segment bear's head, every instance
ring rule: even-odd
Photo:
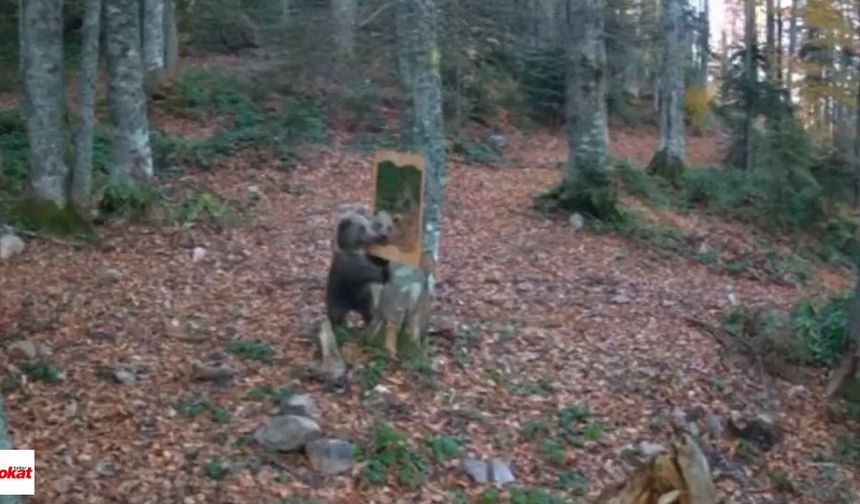
[[[394,221],[388,213],[383,211],[373,212],[364,206],[352,206],[343,209],[338,218],[335,240],[336,249],[342,251],[357,251],[366,249],[370,245],[387,243],[394,228]]]

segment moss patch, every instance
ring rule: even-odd
[[[663,178],[667,180],[677,187],[681,182],[686,168],[683,160],[665,149],[657,152],[650,162],[645,171],[651,175],[655,175]]]
[[[51,202],[36,200],[32,198],[27,198],[19,201],[12,206],[10,210],[11,222],[23,228],[38,232],[67,236],[72,236],[90,241],[98,240],[98,236],[90,223],[85,219],[70,205],[62,209]]]

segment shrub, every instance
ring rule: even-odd
[[[700,85],[694,85],[687,88],[685,94],[684,106],[685,116],[689,124],[694,128],[700,131],[706,127],[708,118],[710,111],[710,105],[706,86]]]
[[[620,182],[625,189],[632,194],[646,201],[650,204],[657,207],[664,207],[669,206],[670,202],[669,197],[656,179],[650,176],[643,170],[635,167],[625,160],[616,164],[616,173]]]
[[[477,140],[459,133],[449,133],[452,153],[461,155],[467,163],[482,164],[489,164],[497,162],[503,159],[503,154],[500,149],[490,142]]]
[[[793,322],[794,330],[803,341],[809,353],[811,363],[824,366],[830,366],[838,362],[842,356],[848,338],[852,297],[849,293],[827,299],[824,303],[817,304],[809,300],[804,300],[798,303],[793,312]]]
[[[163,201],[164,197],[162,193],[153,187],[146,185],[115,183],[105,187],[100,203],[100,209],[105,216],[132,219],[143,218],[153,206]]]
[[[249,106],[249,101],[245,97],[238,77],[232,73],[195,68],[191,68],[178,74],[166,85],[171,96],[170,105],[177,111],[191,111],[202,117],[207,117],[215,114],[233,112],[240,108]]]
[[[426,456],[408,445],[405,435],[388,423],[384,423],[377,426],[374,431],[372,444],[369,448],[365,457],[366,463],[361,479],[374,484],[385,484],[389,476],[389,471],[393,471],[399,484],[412,488],[419,488],[427,477],[428,462]]]

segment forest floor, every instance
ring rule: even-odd
[[[802,297],[836,292],[852,284],[846,272],[825,266],[801,287],[760,275],[733,275],[684,256],[668,255],[623,235],[572,229],[567,220],[551,221],[529,209],[530,197],[558,182],[560,171],[550,165],[567,157],[562,135],[513,132],[505,156],[516,161],[497,167],[449,162],[431,373],[386,362],[355,341],[345,346],[357,369],[348,390],[339,392],[305,377],[303,367],[319,362],[315,329],[323,311],[323,292],[336,204],[369,201],[371,156],[334,144],[303,148],[301,163],[291,171],[273,170],[246,152],[228,158],[208,172],[192,172],[164,181],[170,189],[213,192],[237,207],[245,205],[251,218],[234,225],[179,230],[145,225],[102,227],[107,248],[79,247],[52,240],[30,239],[25,252],[0,266],[0,331],[7,345],[18,339],[46,345],[64,380],[55,384],[26,379],[6,394],[14,446],[35,448],[40,472],[35,503],[276,503],[288,497],[312,497],[335,503],[451,502],[486,491],[461,470],[457,459],[433,463],[419,491],[391,479],[381,486],[350,475],[325,479],[313,473],[302,454],[268,457],[249,437],[276,409],[260,392],[305,391],[320,405],[323,432],[365,444],[382,422],[389,422],[409,440],[405,465],[431,435],[458,439],[465,452],[509,460],[519,485],[583,494],[585,501],[628,472],[622,448],[642,441],[671,444],[674,411],[707,413],[724,422],[735,412],[749,417],[767,412],[787,434],[772,450],[761,454],[730,434],[703,433],[704,446],[724,474],[716,483],[724,502],[858,502],[860,470],[832,463],[837,433],[857,428],[828,420],[823,393],[825,371],[817,371],[801,385],[769,378],[735,360],[701,324],[718,327],[729,307],[729,285],[743,303],[789,306]],[[705,215],[664,212],[660,217],[698,232],[702,239],[755,249],[758,230]],[[613,153],[643,165],[655,146],[654,136],[613,130]],[[568,444],[555,422],[560,409],[587,404],[585,437]],[[218,359],[237,372],[227,386],[193,380],[194,363]],[[693,136],[688,140],[691,164],[718,164],[722,153],[718,140]],[[269,360],[244,359],[226,349],[236,338],[269,343],[275,352]],[[117,384],[110,369],[135,369],[135,383]],[[205,257],[192,260],[194,247],[205,248]],[[263,194],[252,207],[249,195]]]

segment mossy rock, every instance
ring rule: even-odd
[[[71,236],[85,239],[89,241],[95,241],[99,238],[91,224],[84,218],[70,205],[62,209],[49,201],[42,201],[31,198],[26,198],[15,203],[10,210],[11,220],[14,224],[33,231],[65,236]]]

